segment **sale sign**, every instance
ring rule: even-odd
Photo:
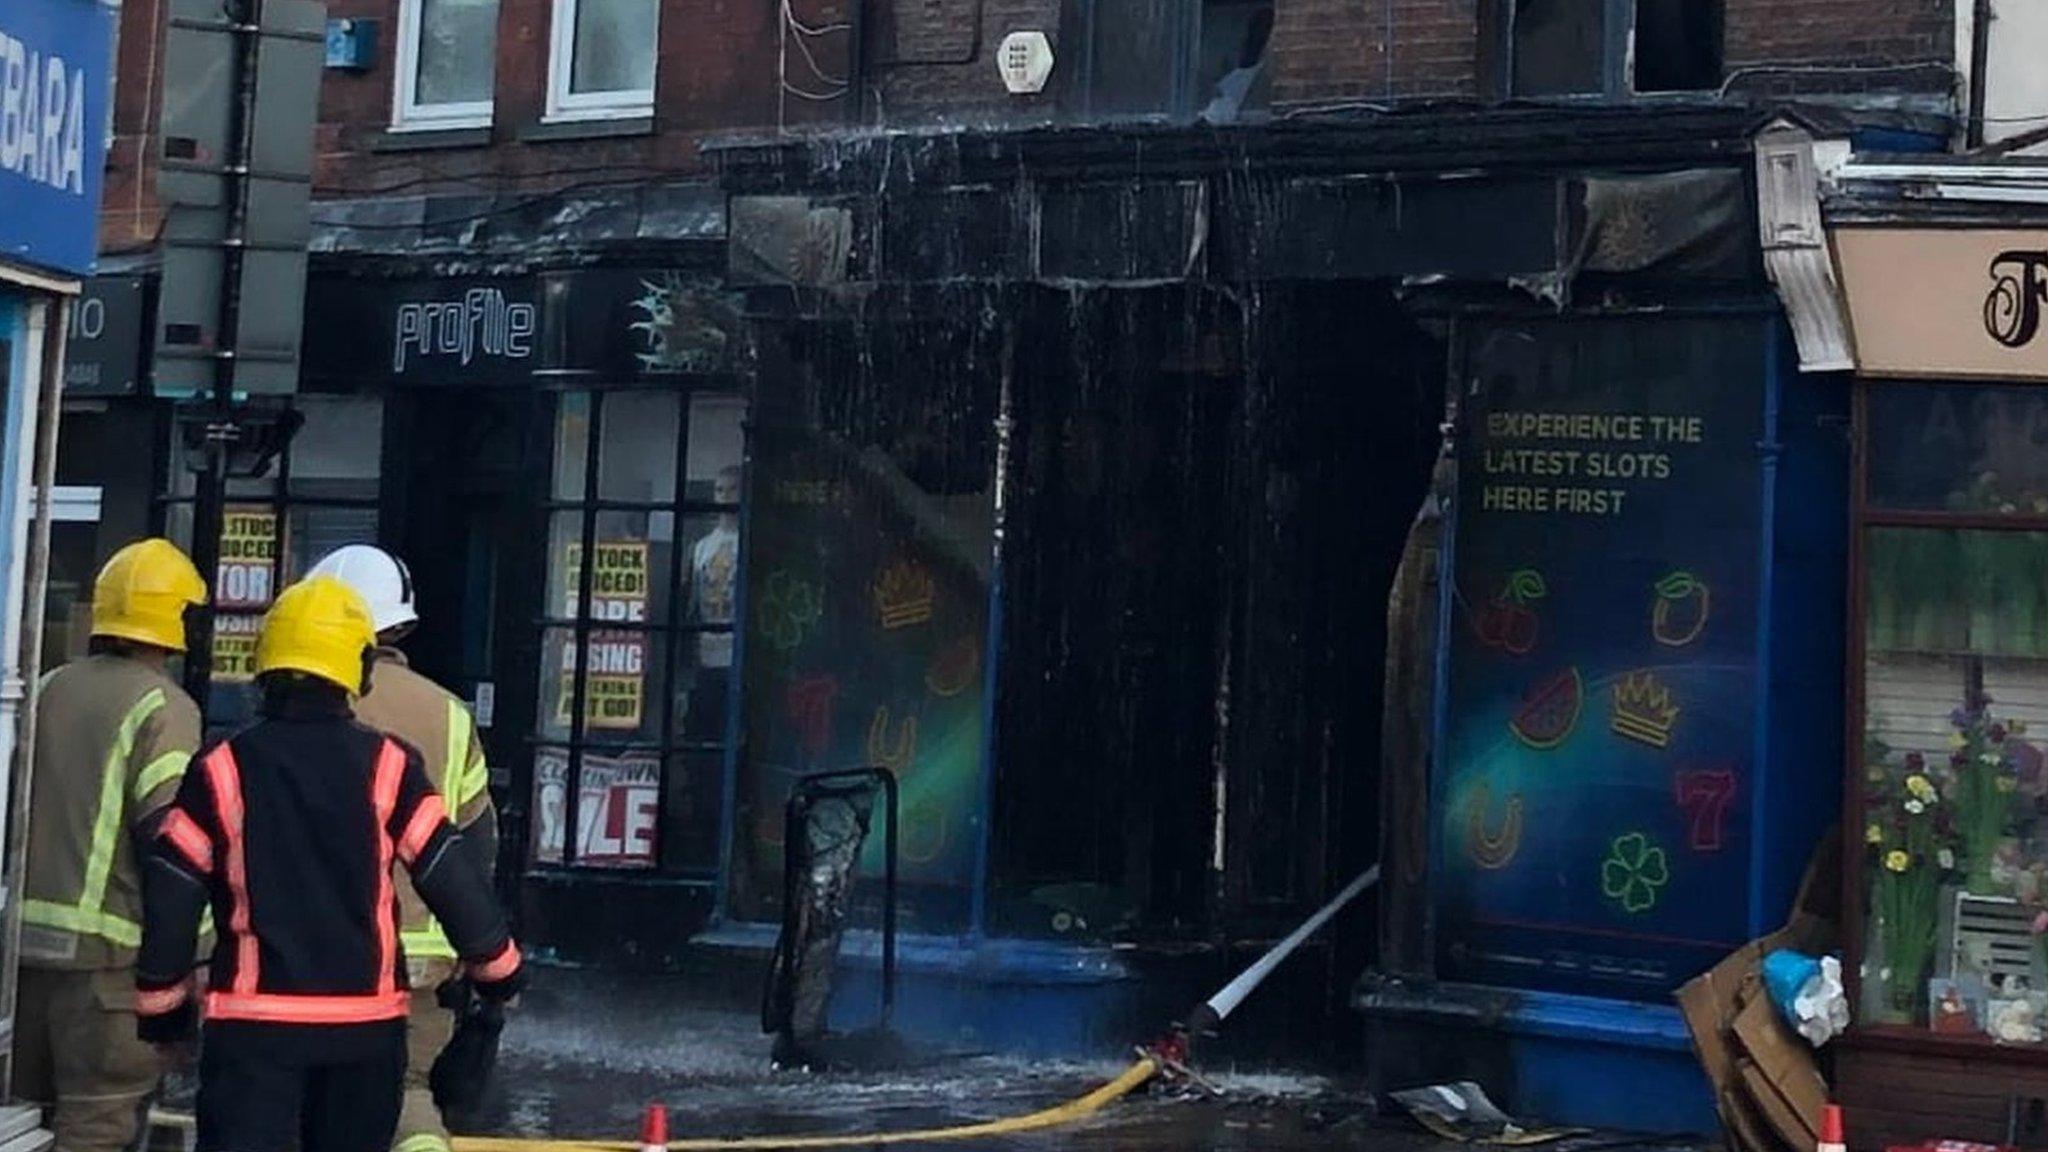
[[[627,869],[650,868],[656,866],[660,811],[660,760],[646,753],[609,756],[587,754],[582,757],[578,783],[576,865]],[[569,761],[565,750],[545,749],[536,754],[535,767],[537,858],[546,863],[562,863],[568,820]]]

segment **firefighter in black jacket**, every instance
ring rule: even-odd
[[[199,752],[157,829],[144,871],[144,927],[136,980],[139,1029],[144,1040],[170,1046],[190,1041],[200,1007],[188,971],[202,909],[210,905],[219,934],[209,971],[197,1112],[199,1152],[255,1152],[299,1146],[306,1152],[386,1152],[401,1108],[409,999],[391,867],[401,863],[443,927],[481,996],[501,1001],[516,995],[523,978],[522,962],[484,875],[428,782],[418,752],[353,720],[350,699],[364,689],[375,639],[369,611],[354,591],[332,578],[316,577],[284,590],[264,619],[255,656],[262,715],[255,724]]]

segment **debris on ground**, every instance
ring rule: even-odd
[[[1512,1147],[1551,1143],[1586,1132],[1578,1128],[1524,1128],[1499,1109],[1477,1084],[1467,1081],[1395,1092],[1391,1097],[1423,1126],[1440,1137],[1457,1142]]]
[[[1728,1140],[1735,1152],[1807,1152],[1816,1146],[1828,1091],[1813,1046],[1793,1030],[1773,1001],[1762,976],[1767,957],[1782,950],[1820,956],[1836,950],[1839,907],[1840,843],[1838,834],[1824,841],[1808,868],[1790,920],[1782,929],[1744,946],[1680,989],[1677,998],[1704,1070],[1712,1086]]]

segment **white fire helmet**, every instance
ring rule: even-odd
[[[375,630],[380,634],[418,622],[413,583],[405,563],[384,550],[370,545],[351,544],[329,553],[307,572],[307,576],[331,576],[350,586],[369,605]]]

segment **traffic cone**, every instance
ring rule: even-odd
[[[640,1152],[666,1152],[669,1139],[668,1118],[665,1105],[658,1103],[650,1103],[645,1110],[640,1141]]]
[[[1846,1145],[1843,1114],[1841,1107],[1834,1104],[1826,1104],[1824,1108],[1816,1152],[1846,1152]]]

